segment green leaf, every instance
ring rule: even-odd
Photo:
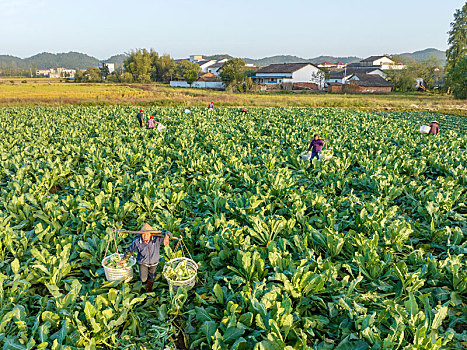
[[[244,333],[244,329],[242,329],[235,327],[229,327],[224,333],[223,338],[224,342],[229,343],[233,342]]]
[[[44,311],[41,316],[43,321],[47,321],[54,327],[56,327],[58,324],[60,319],[59,315],[56,314],[50,311]]]
[[[212,319],[204,308],[200,307],[195,307],[196,313],[196,319],[200,322],[202,322],[211,321]]]
[[[419,310],[414,294],[411,291],[409,294],[409,299],[404,302],[404,303],[406,310],[410,316],[413,316],[417,314]]]
[[[254,314],[250,312],[248,312],[243,314],[239,317],[238,321],[246,326],[250,327],[252,325]]]
[[[217,325],[216,322],[212,321],[208,321],[204,322],[200,329],[201,331],[204,335],[209,343],[211,343],[212,339],[210,338],[213,337],[215,333],[217,328],[216,325]]]
[[[85,305],[84,312],[89,322],[95,315],[96,313],[96,310],[92,304],[88,301],[86,301]]]
[[[446,306],[443,306],[439,307],[435,315],[432,323],[431,328],[434,329],[438,330],[438,329],[441,325],[444,319],[446,318],[448,311],[449,308]]]
[[[345,339],[341,341],[335,349],[336,350],[365,350],[369,349],[369,346],[365,341],[358,339],[351,340],[352,337],[350,335],[345,338]]]
[[[216,283],[214,286],[213,290],[219,304],[223,303],[223,293],[222,289],[219,284]]]
[[[20,344],[16,342],[16,340],[9,338],[4,342],[3,346],[3,350],[25,350],[27,349],[26,346]]]
[[[18,274],[20,268],[20,264],[18,259],[16,257],[11,264],[11,268],[13,272],[15,275]]]

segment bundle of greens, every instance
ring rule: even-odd
[[[166,265],[166,268],[164,273],[166,277],[167,278],[173,281],[183,281],[191,279],[192,277],[196,275],[196,271],[190,266],[186,264],[186,260],[182,260],[182,261],[177,264],[177,262],[175,268],[174,266]]]
[[[121,266],[120,263],[122,260],[122,258],[117,254],[115,254],[111,256],[111,258],[105,261],[105,265],[110,268],[117,269],[127,269],[131,267],[131,264],[128,262],[130,261],[125,261]]]

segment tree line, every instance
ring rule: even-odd
[[[168,55],[160,55],[154,50],[141,49],[130,52],[127,56],[122,68],[110,73],[105,65],[101,68],[92,67],[85,71],[78,71],[75,75],[75,82],[98,82],[135,83],[148,83],[155,82],[168,83],[172,80],[184,80],[190,85],[197,80],[201,71],[200,66],[196,63],[185,60],[177,62]],[[245,62],[237,57],[226,62],[223,66],[219,75],[220,80],[230,89],[236,91],[248,91],[252,88],[253,84],[249,77],[254,74],[254,70],[249,69],[245,66]]]

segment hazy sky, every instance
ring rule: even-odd
[[[191,54],[205,54],[228,53],[234,56],[257,58],[279,54],[290,54],[308,58],[322,55],[347,56],[365,56],[376,54],[410,52],[431,47],[445,50],[449,25],[452,20],[455,9],[461,8],[465,1],[458,0],[334,0],[330,1],[300,0],[210,0],[206,1],[170,0],[112,0],[82,0],[78,1],[56,0],[0,0],[0,54],[8,54],[23,57],[46,51],[55,53],[73,51],[83,52],[101,59],[138,48],[153,48],[160,53],[167,53],[176,58],[185,57]]]

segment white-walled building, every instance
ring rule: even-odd
[[[205,73],[209,72],[208,71],[208,68],[213,65],[217,63],[217,61],[215,60],[204,60],[196,62],[200,67],[202,72]]]
[[[99,63],[98,68],[100,69],[104,67],[105,65],[108,69],[109,74],[110,74],[115,71],[115,64],[113,63]]]
[[[252,78],[256,83],[263,84],[285,84],[289,83],[294,84],[298,83],[307,84],[315,84],[318,90],[323,89],[325,81],[325,75],[323,71],[311,63],[285,63],[283,64],[272,64],[268,66],[260,68]]]
[[[401,69],[405,68],[403,64],[396,64],[393,60],[386,56],[371,56],[359,62],[358,64],[363,67],[364,66],[377,66],[381,68],[382,70],[391,69]]]
[[[187,59],[191,62],[195,62],[195,63],[203,60],[203,56],[201,55],[190,55],[189,59]]]

